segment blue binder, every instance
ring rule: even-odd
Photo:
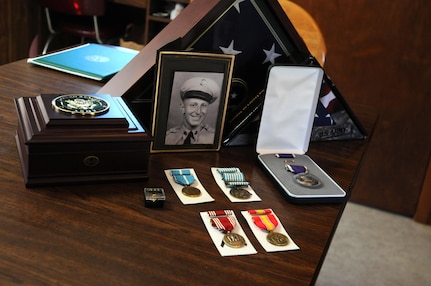
[[[27,62],[36,65],[88,78],[99,81],[104,81],[118,72],[138,54],[138,51],[122,47],[109,45],[103,45],[92,43],[86,44],[52,53],[28,59]]]

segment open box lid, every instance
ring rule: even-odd
[[[270,68],[267,83],[266,92],[258,135],[256,149],[259,154],[278,153],[304,154],[308,149],[316,108],[324,73],[321,67],[299,66],[276,65]]]

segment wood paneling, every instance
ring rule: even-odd
[[[423,186],[419,201],[414,218],[417,222],[428,224],[431,224],[431,161],[430,159],[428,167],[427,172]]]
[[[416,210],[428,164],[431,142],[431,122],[429,118],[429,110],[431,106],[431,96],[430,92],[431,74],[431,2],[424,0],[407,1],[403,0],[389,3],[382,1],[367,0],[347,1],[342,0],[322,1],[293,0],[311,14],[319,25],[325,37],[328,51],[325,69],[342,92],[348,102],[355,102],[373,106],[379,113],[380,117],[350,200],[412,217]]]
[[[37,1],[29,0],[4,0],[0,2],[0,64],[3,64],[21,59],[28,56],[28,52],[32,39],[37,34],[39,12],[37,6]]]

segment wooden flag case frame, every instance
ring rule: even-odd
[[[245,3],[252,5],[265,24],[268,31],[282,48],[285,57],[283,61],[276,64],[294,64],[308,66],[320,66],[311,55],[302,39],[297,32],[281,7],[277,0],[247,0],[243,2],[232,0],[196,0],[191,3],[151,41],[146,45],[136,57],[100,89],[97,93],[108,94],[115,96],[122,96],[127,102],[138,118],[147,126],[152,126],[154,103],[155,64],[158,51],[162,50],[175,51],[192,50],[196,52],[222,52],[216,46],[214,50],[201,50],[197,48],[200,40],[229,15],[229,13],[238,9]],[[262,109],[265,80],[267,69],[262,70],[263,76],[260,76],[261,86],[251,90],[247,90],[247,84],[236,87],[234,70],[231,93],[238,92],[247,93],[243,100],[234,106],[229,102],[223,133],[223,145],[229,145],[232,140],[257,119]],[[355,134],[356,138],[363,138],[365,132],[343,99],[342,104],[352,122],[353,129],[358,130]],[[331,81],[331,88],[336,89],[335,85]],[[248,69],[244,72],[256,72]],[[256,130],[254,130],[254,139],[256,139]],[[336,96],[341,96],[337,90]]]

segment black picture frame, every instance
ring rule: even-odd
[[[159,51],[156,66],[156,81],[155,85],[152,133],[154,139],[151,146],[151,152],[216,151],[220,149],[231,81],[235,56],[231,55],[184,51]],[[193,129],[193,135],[190,143],[185,142],[191,125]]]

